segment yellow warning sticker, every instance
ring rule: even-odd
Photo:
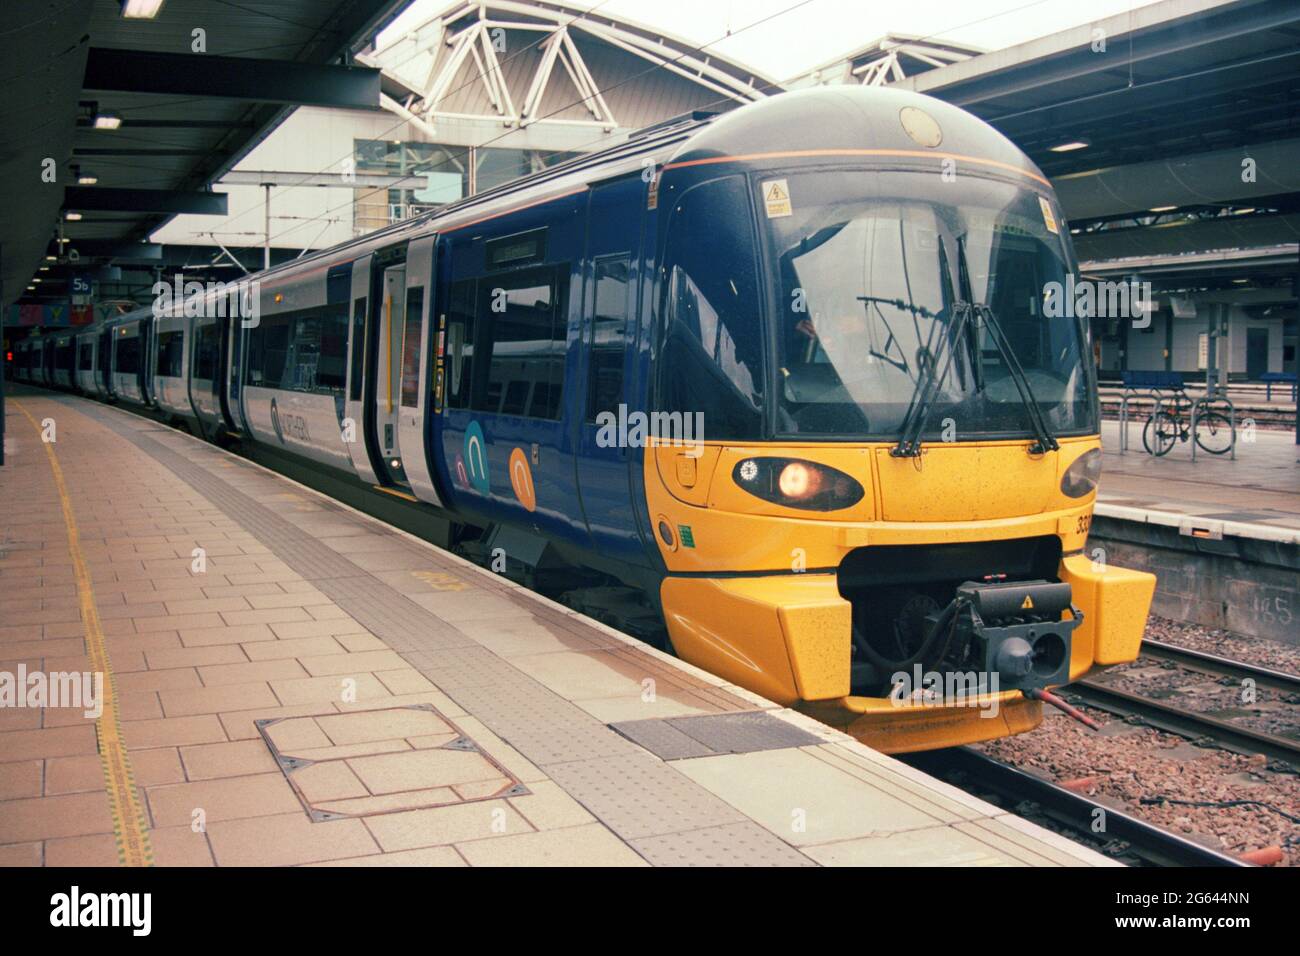
[[[1049,201],[1042,196],[1038,197],[1045,225],[1050,232],[1054,234],[1058,234],[1058,228]]]
[[[1026,595],[1023,602],[1022,601],[1021,609],[1033,609],[1034,605],[1030,596]]]
[[[779,179],[761,183],[761,190],[767,217],[772,218],[784,217],[792,215],[792,207],[787,179]]]

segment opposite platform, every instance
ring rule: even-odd
[[[1300,451],[1291,432],[1260,429],[1243,433],[1237,447],[1237,458],[1200,452],[1192,462],[1189,442],[1179,442],[1166,456],[1155,458],[1142,448],[1142,422],[1129,423],[1127,452],[1119,454],[1119,424],[1114,422],[1102,422],[1104,463],[1096,514],[1114,519],[1179,527],[1192,525],[1222,534],[1287,544],[1300,544]]]
[[[0,708],[0,863],[15,865],[212,864],[517,865],[807,865],[824,864],[1109,865],[1109,860],[681,662],[265,469],[145,418],[80,399],[18,389],[9,402],[0,548],[0,673],[104,672],[108,677],[98,721],[69,706]],[[51,419],[57,442],[40,440]]]

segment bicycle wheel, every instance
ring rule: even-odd
[[[1149,418],[1143,430],[1143,444],[1148,453],[1158,457],[1167,454],[1177,442],[1179,435],[1179,419],[1174,415],[1159,410]]]
[[[1200,448],[1211,454],[1224,454],[1231,449],[1235,436],[1232,422],[1227,416],[1219,412],[1212,411],[1201,415],[1197,419],[1195,441]]]

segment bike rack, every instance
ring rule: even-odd
[[[1129,416],[1129,402],[1131,398],[1137,397],[1138,391],[1133,388],[1127,388],[1122,392],[1119,414],[1119,454],[1125,454],[1129,444],[1128,432]]]
[[[1129,387],[1122,392],[1119,416],[1120,432],[1119,453],[1124,454],[1128,450],[1129,444],[1128,427],[1130,420],[1129,406],[1131,401],[1140,398],[1149,398],[1152,402],[1151,417],[1161,411],[1166,401],[1173,399],[1177,402],[1177,393],[1170,396],[1163,395],[1164,389],[1159,387],[1141,388]]]

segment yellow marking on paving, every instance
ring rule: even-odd
[[[414,570],[410,574],[416,578],[423,581],[436,590],[449,591],[460,591],[465,590],[470,586],[449,573]]]
[[[129,866],[153,866],[153,860],[146,819],[135,783],[128,750],[122,737],[114,676],[96,605],[91,578],[80,547],[78,530],[69,494],[52,443],[42,441],[52,470],[62,509],[77,586],[81,614],[85,627],[85,639],[92,672],[103,674],[103,705],[101,715],[96,722],[98,744],[120,863]],[[12,401],[41,435],[41,426],[20,401]]]

